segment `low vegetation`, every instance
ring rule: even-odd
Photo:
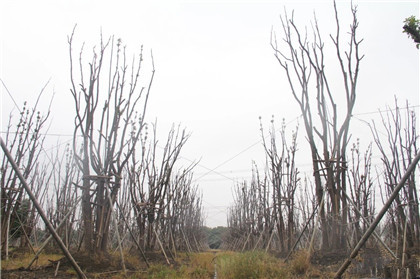
[[[134,253],[126,253],[127,269],[126,276],[121,269],[117,253],[100,258],[87,260],[86,255],[76,254],[75,258],[80,263],[88,278],[127,278],[162,279],[166,278],[181,279],[192,278],[196,279],[205,278],[231,279],[236,278],[329,278],[332,274],[324,271],[319,267],[311,265],[305,252],[298,252],[287,264],[283,260],[262,251],[250,251],[242,253],[229,251],[210,250],[206,252],[194,253],[180,253],[170,266],[166,264],[160,254],[147,254],[151,264],[148,269],[141,258]],[[23,278],[27,274],[31,273],[31,278],[52,277],[57,271],[57,278],[76,278],[77,274],[61,254],[42,253],[30,271],[25,269],[33,257],[32,253],[26,252],[15,255],[8,260],[2,261],[2,278]],[[61,264],[57,270],[57,264],[60,260]]]

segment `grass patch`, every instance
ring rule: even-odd
[[[195,279],[202,279],[213,278],[214,272],[214,262],[215,254],[210,252],[204,252],[200,253],[193,253],[188,255],[184,253],[179,253],[175,267],[162,264],[152,264],[148,270],[147,268],[147,279],[184,279],[188,278]]]
[[[198,279],[211,278],[214,274],[214,269],[215,269],[214,265],[215,253],[209,252],[202,252],[198,253],[193,253],[188,255],[184,253],[179,253],[178,255],[177,262],[179,266],[179,272],[183,277],[181,278],[191,278]]]
[[[3,259],[2,258],[1,265],[2,270],[12,270],[20,268],[26,268],[32,260],[34,256],[34,254],[29,252],[27,252],[11,257],[7,260]],[[48,265],[51,262],[48,260],[55,261],[56,261],[64,257],[60,254],[47,254],[41,253],[38,258],[33,264],[32,267]]]
[[[223,253],[216,258],[218,277],[223,279],[246,278],[254,279],[263,278],[290,278],[284,264],[279,260],[261,251],[256,252],[234,253]]]
[[[273,278],[331,278],[331,274],[327,274],[316,267],[311,265],[305,251],[297,251],[288,263],[262,251],[240,253],[228,251],[215,251],[196,253],[179,253],[175,263],[169,267],[158,253],[148,255],[151,265],[148,269],[143,260],[138,254],[125,251],[125,261],[127,269],[127,276],[124,275],[121,269],[119,254],[110,254],[92,258],[84,254],[77,254],[77,259],[83,270],[89,278],[104,278],[121,279],[125,278],[148,279],[212,279],[217,268],[217,279],[231,279],[242,278],[246,279]],[[27,252],[19,254],[7,261],[2,260],[2,270],[16,270],[22,267],[26,268],[34,255]],[[40,254],[37,266],[46,266],[50,264],[49,260],[56,261],[64,257],[59,254]],[[63,275],[76,277],[76,273],[69,265],[59,267]],[[45,277],[48,273],[42,273],[39,278]],[[53,274],[54,270],[46,271]]]
[[[300,250],[295,253],[292,258],[288,266],[292,274],[298,275],[302,275],[306,273],[309,270],[310,266],[309,253],[305,250]]]
[[[177,271],[177,270],[174,269],[166,265],[160,264],[154,264],[153,266],[152,264],[148,270],[148,274],[147,278],[152,279],[181,278]]]
[[[210,276],[214,273],[215,265],[214,267],[215,261],[215,253],[207,252],[203,252],[201,253],[197,253],[190,255],[190,261],[189,266],[193,268],[194,269],[193,273],[198,274],[206,274]],[[196,278],[205,278],[203,277],[193,277]]]

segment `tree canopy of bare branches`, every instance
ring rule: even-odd
[[[45,115],[38,110],[38,104],[48,82],[41,91],[33,108],[28,108],[26,102],[21,110],[17,124],[12,122],[12,114],[10,115],[6,133],[5,142],[16,163],[22,171],[23,176],[26,180],[31,181],[32,191],[38,195],[41,201],[45,196],[47,188],[42,185],[47,183],[50,177],[45,167],[47,163],[43,163],[38,160],[42,151],[45,138],[43,134],[46,130],[45,126],[50,114],[49,109]],[[21,183],[17,175],[11,167],[7,159],[5,153],[2,158],[1,169],[1,242],[2,252],[7,256],[10,237],[21,237],[20,246],[26,246],[29,242],[29,237],[35,226],[36,220],[35,210],[28,199]],[[12,235],[8,234],[12,230]]]
[[[87,65],[84,64],[82,47],[76,64],[73,57],[73,32],[69,37],[71,93],[73,97],[76,112],[73,146],[74,154],[78,168],[82,171],[83,178],[82,189],[82,215],[84,231],[84,247],[88,252],[106,251],[107,245],[111,214],[121,184],[122,172],[132,156],[143,129],[148,99],[152,84],[154,73],[154,67],[147,86],[141,86],[140,81],[143,77],[142,67],[143,57],[142,48],[138,57],[133,57],[131,61],[127,56],[126,50],[120,39],[115,40],[113,36],[104,42],[101,35],[99,49],[94,48],[91,60]],[[78,67],[78,75],[75,73]]]
[[[286,75],[293,96],[301,111],[307,138],[311,152],[317,200],[320,206],[325,192],[327,193],[325,206],[320,207],[320,212],[322,227],[322,248],[327,249],[336,249],[345,247],[346,227],[348,212],[347,202],[343,195],[347,188],[346,182],[347,162],[347,147],[350,135],[349,130],[352,113],[356,100],[360,63],[363,58],[359,50],[362,41],[357,38],[358,23],[356,6],[351,5],[352,21],[349,32],[348,47],[344,52],[341,45],[342,34],[337,7],[334,1],[334,7],[336,23],[336,35],[329,35],[335,50],[338,63],[342,76],[342,88],[336,91],[331,87],[327,72],[325,46],[316,17],[313,22],[312,41],[307,34],[299,30],[292,14],[291,18],[286,14],[281,18],[284,44],[280,45],[276,38],[276,34],[273,31],[271,43],[276,58]],[[340,110],[337,103],[338,92],[344,92],[345,107]],[[318,140],[321,144],[317,145]]]

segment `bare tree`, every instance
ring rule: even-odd
[[[286,126],[283,119],[282,126],[280,130],[281,144],[279,147],[277,143],[276,132],[274,124],[274,120],[272,120],[272,125],[270,131],[270,145],[265,141],[265,137],[261,124],[261,129],[263,144],[267,158],[267,166],[269,170],[268,176],[271,183],[273,199],[273,212],[277,229],[279,233],[281,251],[289,251],[292,247],[294,240],[294,235],[297,227],[297,223],[295,219],[295,210],[296,202],[295,195],[297,187],[299,183],[299,173],[295,163],[295,157],[297,149],[297,130],[293,132],[292,139],[290,146],[286,143]]]
[[[68,143],[63,151],[57,148],[55,152],[51,154],[52,162],[50,170],[52,176],[51,183],[54,191],[49,200],[48,207],[48,214],[52,224],[57,228],[57,232],[62,238],[67,247],[69,248],[72,242],[72,237],[78,233],[75,226],[77,215],[76,211],[71,209],[75,207],[81,191],[75,186],[81,183],[81,173],[74,161],[73,151]],[[59,224],[64,221],[64,224],[58,229]],[[65,218],[69,213],[71,211],[70,215],[66,218]]]
[[[228,249],[244,251],[245,250],[262,249],[267,246],[271,235],[276,233],[276,222],[279,216],[275,216],[273,203],[271,196],[272,191],[269,178],[265,173],[261,178],[255,163],[253,167],[251,180],[238,183],[234,189],[234,205],[229,208],[228,219],[229,234],[225,240],[228,244]],[[285,238],[284,232],[277,232],[281,243],[283,245]],[[270,245],[273,247],[281,245],[277,242]],[[283,213],[280,217],[282,219]]]
[[[293,132],[291,144],[287,145],[286,136],[286,128],[284,121],[280,130],[280,144],[277,136],[277,130],[272,119],[268,136],[264,132],[261,123],[261,135],[266,156],[266,170],[261,177],[255,162],[253,166],[252,177],[251,181],[244,181],[235,187],[234,205],[228,211],[228,226],[230,230],[227,241],[231,244],[229,248],[239,250],[274,247],[284,254],[292,248],[299,223],[298,215],[295,210],[298,204],[296,192],[300,180],[298,170],[295,164],[295,156],[297,149],[296,135],[297,131]],[[269,141],[265,140],[269,136]]]
[[[142,49],[138,58],[133,57],[131,64],[126,54],[126,49],[119,38],[116,42],[113,36],[106,41],[101,38],[99,50],[93,49],[93,56],[91,62],[85,67],[83,63],[83,46],[79,55],[79,77],[77,78],[74,72],[75,65],[72,52],[74,31],[68,39],[70,62],[71,93],[73,97],[76,113],[73,146],[73,150],[77,165],[83,174],[82,193],[82,214],[84,234],[84,248],[91,253],[106,251],[112,210],[121,185],[121,180],[124,168],[132,157],[138,140],[143,129],[148,99],[155,70],[153,69],[148,85],[141,87],[140,80],[143,58]],[[111,202],[107,197],[111,195]],[[108,67],[104,64],[108,62]],[[137,112],[139,106],[141,110]]]
[[[172,198],[173,192],[177,190],[171,187],[171,179],[175,171],[174,167],[179,158],[182,149],[189,137],[185,130],[173,127],[170,131],[165,146],[163,147],[163,154],[159,155],[158,148],[158,141],[156,137],[156,125],[153,125],[153,135],[149,142],[148,136],[147,132],[141,140],[141,160],[137,161],[133,155],[130,173],[130,195],[136,218],[139,232],[139,239],[146,249],[153,250],[157,240],[155,230],[165,213],[167,207],[170,206],[168,199]],[[187,169],[185,175],[191,170]]]
[[[177,250],[186,251],[189,249],[188,245],[195,247],[198,251],[204,246],[205,236],[202,231],[204,224],[204,217],[202,205],[202,196],[198,191],[197,186],[193,185],[193,172],[192,172],[191,166],[186,169],[178,171],[178,173],[172,177],[168,192],[166,212],[165,218],[162,218],[161,223],[162,230],[164,231],[163,235],[166,235],[168,245],[175,254]]]
[[[375,204],[374,189],[374,185],[371,173],[372,145],[369,145],[365,153],[361,153],[358,140],[353,146],[351,150],[351,160],[349,164],[348,178],[351,202],[352,202],[352,206],[356,207],[353,214],[349,210],[349,220],[353,227],[355,232],[353,240],[352,247],[356,244],[368,227],[374,216]],[[343,198],[347,198],[345,195]],[[364,218],[367,222],[363,220]]]
[[[39,162],[42,160],[38,160],[34,169],[32,176],[30,180],[30,188],[37,198],[38,202],[43,205],[47,197],[47,191],[49,190],[49,186],[52,179],[52,174],[49,167],[49,162]],[[20,243],[21,247],[25,247],[29,246],[32,250],[31,237],[36,230],[36,227],[40,216],[35,207],[26,194],[23,202],[25,202],[27,206],[27,210],[24,215],[25,219],[25,223],[20,220],[18,221],[21,222],[23,234]]]
[[[33,108],[27,108],[26,101],[20,113],[20,116],[17,124],[12,124],[12,114],[9,118],[9,122],[6,133],[5,141],[11,154],[13,154],[15,162],[21,169],[25,179],[34,183],[31,183],[32,191],[40,195],[46,191],[46,187],[41,184],[42,180],[46,178],[46,173],[38,159],[41,154],[45,138],[45,135],[42,134],[49,116],[49,109],[45,115],[41,114],[37,107],[46,86],[44,86]],[[22,238],[21,245],[29,244],[28,238],[35,224],[34,224],[36,213],[27,197],[20,181],[18,177],[9,164],[5,154],[2,156],[1,171],[1,241],[2,253],[8,253],[10,231],[13,227],[14,232],[20,231]],[[21,218],[24,216],[29,223],[25,222]],[[25,203],[25,208],[21,208],[22,203]]]
[[[310,147],[313,166],[317,201],[320,206],[325,190],[328,194],[327,207],[321,206],[320,211],[322,230],[322,249],[341,249],[345,247],[346,227],[348,213],[347,200],[340,198],[347,189],[346,181],[347,159],[346,155],[349,136],[350,121],[356,98],[360,62],[363,57],[358,51],[362,40],[356,39],[358,24],[356,7],[351,6],[353,19],[349,32],[348,49],[343,53],[341,47],[341,32],[337,8],[334,1],[334,7],[336,23],[336,36],[329,35],[335,48],[339,66],[343,79],[343,87],[340,91],[345,92],[345,109],[338,109],[336,101],[337,96],[331,87],[326,72],[324,43],[321,36],[316,17],[312,28],[313,36],[313,42],[309,40],[306,33],[302,34],[297,27],[292,14],[291,19],[286,15],[281,18],[283,29],[284,50],[278,43],[273,32],[271,43],[276,58],[286,74],[292,94],[301,110],[307,138]],[[319,139],[321,145],[316,145]]]
[[[382,137],[374,121],[370,127],[374,136],[374,140],[380,152],[384,169],[383,176],[384,182],[386,186],[383,195],[386,200],[394,190],[408,166],[410,165],[418,151],[417,143],[419,136],[416,129],[416,116],[407,103],[405,108],[401,109],[395,99],[395,108],[381,114],[382,120],[382,127],[386,132],[386,137]],[[402,237],[406,220],[407,222],[407,239],[408,247],[415,247],[420,245],[420,219],[418,191],[416,183],[416,173],[412,172],[407,181],[406,185],[395,199],[394,203],[388,212],[390,218],[392,234]],[[405,114],[401,111],[405,109]]]

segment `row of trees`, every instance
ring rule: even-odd
[[[261,129],[261,135],[266,156],[266,163],[263,174],[259,173],[257,167],[253,168],[251,181],[244,181],[235,187],[235,201],[228,214],[229,232],[225,246],[234,250],[256,249],[274,249],[286,255],[298,246],[312,249],[316,244],[324,251],[349,249],[355,246],[374,218],[379,202],[377,195],[385,204],[418,152],[418,136],[415,113],[408,104],[401,109],[395,100],[395,106],[382,113],[382,126],[374,122],[368,123],[372,133],[372,144],[362,151],[358,140],[352,144],[350,125],[356,100],[360,64],[364,56],[360,52],[361,40],[357,38],[358,23],[356,7],[351,6],[352,22],[348,31],[347,47],[344,52],[338,11],[335,2],[336,35],[329,35],[337,60],[337,65],[342,77],[341,85],[329,78],[326,65],[326,48],[315,17],[310,41],[307,32],[303,33],[297,28],[294,18],[285,14],[281,19],[283,30],[282,45],[278,42],[274,32],[271,43],[275,57],[286,75],[291,92],[300,109],[306,139],[310,149],[313,177],[301,173],[296,165],[297,141],[297,129],[292,134],[291,140],[286,139],[285,124],[277,132],[273,120],[268,135]],[[420,250],[420,231],[417,181],[414,171],[387,213],[386,221],[382,223],[382,236],[379,241],[385,238],[393,247],[406,235],[407,247]],[[372,166],[373,150],[378,150],[382,163],[382,168]],[[386,131],[384,136],[379,130]]]
[[[70,64],[71,94],[74,101],[74,130],[71,144],[67,144],[64,149],[56,148],[49,152],[44,149],[46,126],[50,113],[41,114],[36,105],[31,109],[23,107],[17,125],[13,124],[12,114],[5,139],[6,145],[38,200],[46,209],[48,217],[68,248],[83,250],[92,255],[107,253],[110,248],[136,248],[144,255],[145,251],[161,250],[167,258],[180,250],[189,251],[203,249],[206,241],[202,228],[204,224],[201,194],[193,183],[193,172],[196,162],[183,167],[180,163],[180,154],[189,137],[185,129],[174,126],[169,130],[165,144],[160,145],[157,136],[157,123],[146,123],[146,113],[155,71],[152,58],[152,71],[148,81],[143,69],[143,50],[138,57],[129,58],[120,39],[101,40],[98,48],[94,48],[91,60],[86,64],[83,46],[76,59],[73,50],[74,31],[68,39]],[[39,216],[26,194],[16,174],[11,168],[7,159],[3,155],[1,174],[1,241],[2,253],[7,255],[10,241],[18,239],[23,248],[41,240]]]
[[[293,236],[296,230],[297,220],[298,216],[296,212],[296,199],[295,199],[297,187],[300,181],[298,169],[295,164],[295,156],[297,148],[297,144],[296,139],[297,131],[293,133],[291,146],[284,144],[279,146],[274,121],[272,121],[269,134],[270,142],[266,142],[266,137],[261,124],[261,134],[267,158],[267,163],[264,174],[260,174],[255,163],[252,174],[252,179],[249,183],[245,181],[235,187],[235,205],[230,208],[228,216],[228,226],[232,229],[232,233],[231,237],[236,238],[235,241],[227,241],[235,246],[230,248],[252,249],[264,247],[271,244],[279,251],[284,251],[288,249],[292,246]],[[286,136],[284,123],[280,132],[280,140],[285,143]],[[271,242],[274,232],[278,232],[278,241]]]
[[[304,240],[310,241],[312,229],[317,226],[315,217],[319,207],[314,192],[314,185],[309,176],[299,171],[295,161],[297,146],[296,142],[297,130],[293,132],[291,140],[286,139],[285,124],[277,131],[272,120],[269,135],[261,134],[266,157],[264,173],[260,174],[256,165],[253,169],[251,181],[244,181],[236,185],[234,192],[234,205],[229,209],[228,225],[231,230],[225,245],[235,250],[269,248],[286,253],[290,251],[301,232]],[[415,112],[407,105],[401,108],[396,103],[394,108],[383,114],[380,127],[374,122],[370,124],[375,145],[380,154],[382,166],[372,166],[372,143],[362,152],[359,140],[352,144],[346,172],[346,181],[348,185],[348,192],[342,192],[349,205],[348,222],[342,224],[347,232],[345,246],[349,248],[354,246],[368,227],[374,216],[378,205],[386,201],[418,151]],[[416,176],[414,172],[409,178],[407,185],[397,198],[388,212],[388,217],[382,228],[389,242],[393,243],[403,236],[404,224],[407,219],[407,239],[410,247],[418,247],[420,238],[418,237],[419,221],[418,194],[416,184]],[[380,130],[387,130],[387,136],[380,135]],[[330,206],[329,201],[324,201],[326,207]],[[270,144],[265,141],[268,136]],[[303,240],[299,245],[305,245]]]

